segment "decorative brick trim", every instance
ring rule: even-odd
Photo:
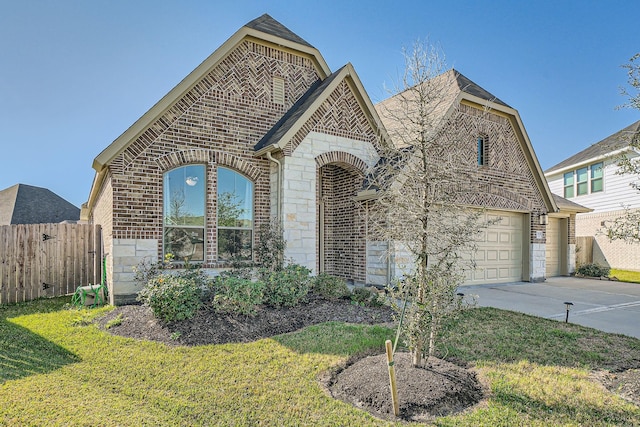
[[[217,163],[222,166],[227,166],[234,169],[250,178],[254,182],[258,180],[262,172],[254,165],[241,158],[226,152],[216,152]]]
[[[331,151],[320,155],[315,158],[318,168],[330,164],[337,164],[346,169],[364,175],[368,168],[366,163],[355,155],[341,151]]]
[[[197,163],[215,163],[215,152],[211,150],[197,149],[191,149],[189,150],[185,150],[168,153],[155,159],[155,161],[161,171],[167,171],[186,164]]]
[[[285,155],[291,155],[307,135],[312,132],[316,132],[356,140],[370,142],[376,147],[380,147],[379,137],[371,125],[347,82],[342,81],[299,130],[286,145],[283,150]]]

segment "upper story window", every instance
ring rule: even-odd
[[[603,191],[603,163],[602,162],[591,165],[591,175],[590,179],[591,183],[591,189],[590,189],[592,193],[599,192]]]
[[[574,187],[574,172],[572,171],[564,174],[564,198],[571,198],[575,196]]]
[[[246,260],[252,259],[253,231],[253,183],[242,175],[230,169],[218,166],[217,171],[217,223],[218,261]]]
[[[176,261],[200,262],[204,261],[206,180],[205,175],[205,165],[187,165],[169,171],[164,174],[163,192],[164,196],[163,235],[163,242],[164,254],[170,253],[174,255]]]
[[[488,137],[485,135],[480,135],[477,139],[477,166],[487,166],[487,155]]]
[[[564,185],[564,197],[569,198],[600,192],[602,192],[604,188],[603,183],[603,163],[599,162],[576,170],[565,173],[563,177]]]

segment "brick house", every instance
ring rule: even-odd
[[[362,191],[364,178],[380,159],[381,147],[391,143],[380,118],[350,63],[332,73],[318,50],[269,16],[265,14],[242,27],[217,50],[93,160],[96,173],[88,201],[83,207],[82,219],[102,226],[112,304],[131,302],[139,290],[134,283],[132,268],[144,259],[159,260],[168,252],[214,271],[228,267],[231,259],[251,259],[259,227],[276,217],[282,224],[287,242],[285,256],[317,273],[323,271],[357,283],[384,284],[396,261],[387,262],[378,256],[384,244],[368,239],[365,217],[358,212],[358,204],[368,197]],[[483,277],[470,277],[470,283],[545,279],[545,230],[539,216],[557,210],[517,112],[459,74],[460,87],[452,101],[458,112],[446,120],[447,126],[458,126],[487,104],[495,111],[485,125],[493,143],[488,148],[492,162],[478,178],[485,181],[484,191],[471,203],[489,208],[489,214],[507,218],[504,227],[488,231],[482,255],[486,259]],[[469,135],[473,151],[477,135]],[[568,230],[566,244],[573,243]]]

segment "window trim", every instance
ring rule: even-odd
[[[570,171],[572,172],[567,172],[563,174],[563,186],[564,190],[563,193],[563,197],[567,199],[575,197],[575,180],[574,171]],[[566,178],[571,178],[571,183],[567,183],[568,179]],[[571,195],[567,195],[569,189],[571,191]]]
[[[590,165],[589,185],[589,189],[590,193],[597,193],[604,192],[604,162],[598,162]],[[600,182],[600,189],[594,191],[594,182]],[[600,176],[594,178],[594,172],[599,169]],[[599,168],[593,168],[598,166]]]
[[[476,152],[477,156],[476,161],[477,166],[483,167],[488,165],[488,159],[487,155],[488,151],[488,143],[489,139],[486,134],[481,134],[477,136],[476,145]]]
[[[562,175],[563,183],[563,196],[568,199],[578,197],[590,195],[592,194],[603,193],[605,189],[604,174],[605,165],[604,161],[601,161],[577,168],[567,172]],[[598,182],[601,182],[599,190],[594,190],[594,183]],[[600,173],[600,177],[593,177],[599,167]],[[579,182],[579,179],[582,172],[584,179]],[[567,182],[570,176],[572,181],[569,185]],[[579,192],[581,184],[583,188],[583,192]],[[568,195],[568,190],[571,190],[572,194]]]
[[[220,230],[231,230],[250,231],[250,257],[245,260],[240,260],[246,262],[254,260],[255,240],[255,182],[250,177],[235,169],[222,165],[218,165],[216,168],[216,186],[215,199],[216,203],[215,224],[216,254],[216,262],[224,263],[229,262],[233,260],[221,259],[220,254],[220,241],[219,234]],[[233,226],[220,226],[218,222],[219,205],[218,203],[219,197],[220,169],[224,169],[232,172],[242,177],[251,184],[251,227]]]
[[[173,252],[167,250],[168,245],[166,239],[167,229],[176,229],[197,230],[201,231],[202,237],[202,260],[195,260],[189,259],[189,262],[201,264],[206,262],[207,248],[207,165],[202,163],[193,163],[178,166],[168,170],[163,173],[162,190],[163,198],[162,204],[163,208],[162,221],[162,249],[163,259],[167,254]],[[184,169],[196,166],[202,167],[203,180],[202,197],[203,218],[202,225],[172,224],[167,224],[166,219],[166,208],[167,198],[166,177],[171,173],[180,169]],[[185,262],[185,260],[176,258],[176,262],[180,263]]]

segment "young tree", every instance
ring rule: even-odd
[[[480,232],[487,224],[481,222],[482,211],[463,208],[464,195],[472,186],[471,171],[459,165],[469,165],[469,149],[479,129],[471,129],[460,126],[446,126],[451,107],[459,91],[454,70],[446,71],[444,57],[439,49],[431,45],[417,42],[411,51],[405,51],[405,71],[393,96],[380,104],[380,113],[394,146],[388,148],[370,180],[370,186],[378,191],[378,197],[370,206],[371,230],[376,240],[389,242],[389,261],[400,253],[407,253],[409,260],[405,277],[398,282],[394,294],[396,300],[408,299],[403,330],[415,366],[420,366],[434,353],[437,337],[444,319],[461,307],[461,299],[456,295],[457,287],[465,280],[465,272],[474,267],[472,255]],[[482,111],[476,120],[482,120]]]
[[[622,240],[631,244],[640,244],[640,209],[634,209],[625,208],[625,214],[611,222],[605,223],[604,232],[610,240]],[[627,69],[629,89],[622,88],[621,93],[628,98],[628,102],[621,107],[638,109],[640,111],[640,53],[636,53],[623,68]],[[628,174],[635,175],[638,179],[630,185],[635,189],[640,191],[640,159],[624,156],[618,163],[619,169],[618,174]],[[624,138],[628,138],[630,147],[640,152],[640,134],[636,132],[628,135],[623,135]]]

